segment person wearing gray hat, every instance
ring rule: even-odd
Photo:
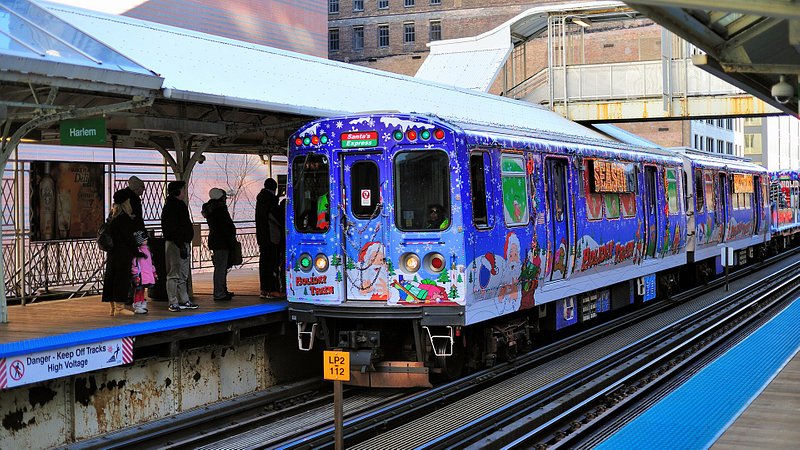
[[[120,190],[113,194],[113,204],[110,217],[109,230],[113,243],[107,254],[106,266],[103,281],[102,301],[110,304],[110,315],[134,315],[134,309],[125,306],[132,304],[130,292],[132,280],[131,265],[134,257],[139,255],[138,246],[134,237],[134,223],[132,219],[132,212],[130,202],[130,193],[125,190]]]
[[[169,311],[178,312],[184,309],[195,309],[199,307],[190,300],[188,292],[188,280],[190,272],[190,265],[189,252],[194,233],[187,202],[187,191],[185,181],[177,180],[169,183],[167,187],[168,195],[161,216],[162,233],[165,241],[165,262],[167,274],[166,288],[169,305]]]
[[[229,262],[230,253],[237,243],[236,236],[236,228],[230,215],[226,202],[227,195],[225,191],[216,187],[209,190],[209,200],[202,205],[202,215],[206,218],[209,230],[208,239],[208,247],[212,252],[212,260],[214,268],[213,277],[213,300],[218,301],[230,301],[233,295],[227,288],[227,269],[232,266]]]
[[[134,221],[135,231],[141,231],[142,233],[146,233],[146,229],[143,216],[143,208],[141,198],[144,192],[145,188],[144,182],[136,176],[131,176],[127,182],[127,187],[126,187],[115,192],[114,195],[121,193],[128,196],[132,211],[131,217]]]

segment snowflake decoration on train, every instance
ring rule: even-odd
[[[337,121],[335,125],[337,129],[342,129],[344,125],[342,121]]]

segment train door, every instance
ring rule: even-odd
[[[351,154],[343,153],[341,164],[342,196],[342,243],[346,260],[340,262],[343,266],[346,300],[388,300],[388,269],[386,261],[386,253],[385,224],[381,223],[383,219],[382,212],[386,176],[383,156],[377,153],[369,154]]]
[[[717,214],[718,224],[721,224],[723,232],[722,241],[725,242],[729,234],[728,225],[729,227],[729,204],[726,193],[728,192],[727,185],[728,187],[727,178],[728,178],[724,172],[718,172],[717,195],[717,202],[718,200]]]
[[[645,165],[644,174],[645,193],[643,201],[645,219],[646,221],[645,225],[647,230],[646,235],[646,257],[654,258],[659,247],[658,241],[659,237],[658,228],[659,230],[657,201],[658,199],[658,170],[656,166]]]
[[[570,233],[571,225],[571,217],[569,213],[571,196],[569,187],[568,166],[568,160],[561,158],[547,158],[546,162],[548,191],[547,196],[550,228],[549,233],[548,246],[553,252],[548,259],[548,266],[551,280],[558,280],[566,278],[568,273],[568,262],[570,258],[569,254],[571,245]]]
[[[753,176],[753,196],[752,201],[753,223],[754,225],[753,230],[753,234],[758,234],[761,228],[761,224],[763,209],[761,179],[759,176]]]

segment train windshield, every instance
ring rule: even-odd
[[[295,222],[296,229],[301,232],[314,233],[322,233],[329,229],[330,214],[329,189],[330,179],[328,157],[311,153],[306,155],[299,156],[294,159],[292,169],[293,199]]]
[[[445,152],[436,150],[400,152],[395,159],[394,169],[395,195],[396,199],[395,212],[396,225],[400,230],[409,231],[437,231],[447,229],[450,223],[450,185],[449,176],[450,172],[448,156]]]

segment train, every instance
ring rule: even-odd
[[[388,112],[325,118],[306,124],[290,137],[288,152],[286,282],[289,316],[297,325],[298,349],[308,352],[316,346],[350,352],[350,385],[378,387],[430,386],[433,378],[447,379],[509,359],[531,347],[538,338],[586,322],[601,320],[612,312],[670,296],[686,286],[702,283],[722,273],[723,264],[745,265],[774,251],[773,232],[780,233],[782,247],[792,246],[798,216],[789,217],[774,196],[787,194],[796,212],[798,205],[797,177],[788,181],[743,158],[717,156],[688,149],[667,150],[641,147],[571,132],[448,119],[431,115]],[[770,223],[783,223],[786,229],[779,231]],[[784,182],[786,189],[773,189]]]

